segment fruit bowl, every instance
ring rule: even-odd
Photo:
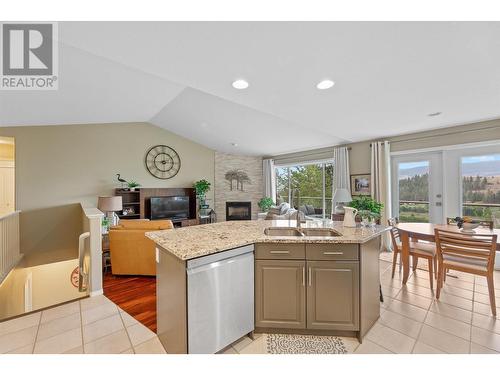
[[[475,230],[478,226],[479,228],[480,223],[468,222],[464,222],[462,225],[462,232],[467,233],[474,233],[474,228]]]

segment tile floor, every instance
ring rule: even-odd
[[[48,354],[116,354],[120,353],[133,354],[145,354],[166,353],[155,333],[150,330],[129,315],[104,296],[97,296],[66,304],[0,323],[0,353],[23,354],[35,353]]]
[[[401,286],[401,276],[396,272],[395,279],[391,278],[391,253],[381,254],[380,270],[382,286],[385,302],[381,304],[381,317],[367,335],[361,345],[353,338],[343,338],[349,353],[371,354],[380,353],[500,353],[500,320],[491,316],[486,281],[482,278],[453,271],[447,279],[440,301],[436,301],[429,285],[428,274],[425,269],[419,269],[411,275],[406,286]],[[0,323],[0,353],[166,353],[155,334],[102,295],[74,302]],[[254,341],[247,337],[242,338],[222,352],[228,354],[265,353],[265,334],[255,335]],[[500,272],[495,273],[495,284],[500,286]],[[500,289],[496,289],[497,302],[500,307]]]

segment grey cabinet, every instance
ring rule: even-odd
[[[359,263],[355,261],[307,261],[308,275],[307,302],[307,329],[338,330],[359,330]]]
[[[279,328],[306,328],[305,272],[305,261],[297,260],[280,260],[266,259],[264,260],[256,260],[255,271],[255,323],[256,327]]]

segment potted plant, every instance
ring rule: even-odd
[[[379,222],[380,220],[381,211],[383,207],[382,203],[378,202],[369,196],[359,196],[354,198],[347,206],[352,207],[358,210],[357,216],[361,218],[361,221],[365,220],[365,222],[372,223]]]
[[[141,186],[142,185],[137,182],[132,180],[133,181],[127,182],[127,185],[130,191],[135,191],[136,188]]]
[[[196,194],[197,196],[200,201],[200,205],[203,206],[205,205],[206,195],[207,192],[210,191],[211,183],[204,179],[197,181],[193,184],[193,188],[196,190]]]
[[[266,212],[272,207],[274,203],[271,197],[264,197],[259,200],[258,205],[262,211],[262,212]]]

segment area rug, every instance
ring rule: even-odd
[[[266,334],[266,349],[268,354],[347,354],[347,350],[345,345],[341,338],[334,336],[296,335],[298,334]]]

